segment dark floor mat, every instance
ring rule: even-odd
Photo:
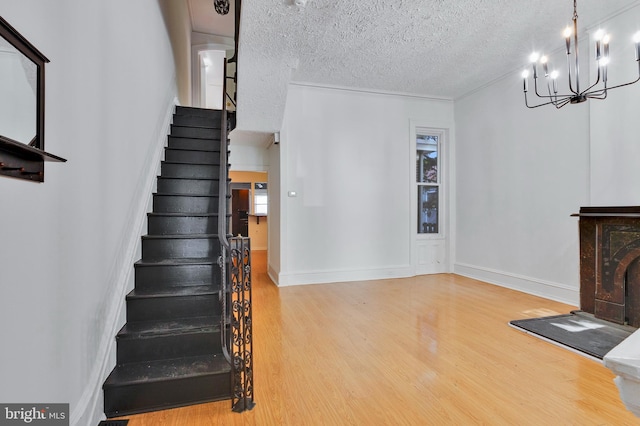
[[[589,314],[579,311],[575,311],[569,314],[546,317],[517,320],[510,321],[510,324],[525,331],[587,354],[594,357],[601,359],[612,349],[620,343],[636,330],[632,327],[621,325],[598,319]]]

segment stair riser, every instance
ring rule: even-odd
[[[193,116],[174,114],[173,119],[173,124],[181,126],[190,126],[208,128],[215,128],[220,129],[221,125],[221,117],[212,117],[214,118]]]
[[[218,203],[219,197],[215,196],[189,196],[175,195],[153,194],[153,211],[157,213],[216,213],[218,210]]]
[[[164,193],[186,194],[201,195],[213,195],[218,194],[219,188],[219,180],[209,179],[186,179],[164,178],[158,178],[157,193]]]
[[[143,239],[142,244],[142,259],[149,261],[166,259],[185,258],[217,258],[220,254],[220,244],[217,238],[212,237],[210,238],[200,238],[180,239],[176,238],[168,239]]]
[[[184,116],[205,117],[211,119],[220,119],[222,112],[219,110],[204,109],[185,107],[181,106],[177,106],[175,112],[174,116]]]
[[[176,149],[186,149],[199,150],[214,151],[219,152],[220,148],[220,142],[219,137],[213,140],[203,139],[186,138],[170,136],[168,138],[168,147]]]
[[[118,338],[117,345],[117,359],[119,364],[166,359],[174,359],[185,357],[204,355],[221,351],[221,340],[219,329],[213,328],[205,332],[204,331],[163,336],[140,338]]]
[[[171,136],[183,137],[192,138],[215,139],[220,139],[220,129],[213,129],[194,127],[187,127],[183,126],[171,125]]]
[[[199,151],[181,150],[167,149],[165,152],[165,161],[179,163],[209,164],[219,164],[220,156],[220,152],[210,151]]]
[[[111,386],[105,387],[104,392],[105,405],[104,409],[107,417],[121,416],[200,403],[227,399],[231,398],[231,376],[229,372],[220,374],[194,377],[175,380],[169,380],[161,382],[151,382],[125,386]]]
[[[161,166],[161,173],[162,177],[183,178],[205,178],[212,179],[219,178],[219,165],[197,165],[183,164],[167,163],[163,162]]]
[[[152,216],[148,220],[148,233],[151,235],[164,235],[187,234],[216,234],[218,227],[217,216],[204,217],[192,216],[178,217]]]
[[[183,287],[199,285],[213,285],[217,288],[220,282],[220,267],[216,264],[209,264],[197,265],[161,265],[145,266],[135,265],[135,283],[136,291],[142,292],[167,288],[170,287]]]
[[[189,318],[216,315],[220,314],[220,310],[217,295],[203,295],[201,296],[175,296],[165,297],[131,298],[127,299],[127,321],[169,320],[179,318]]]

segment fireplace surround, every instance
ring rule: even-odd
[[[625,206],[623,207],[581,207],[580,213],[572,215],[579,217],[580,248],[580,309],[591,314],[598,318],[620,324],[626,324],[640,328],[640,206]]]

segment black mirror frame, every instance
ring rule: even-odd
[[[49,60],[4,19],[0,15],[0,35],[37,66],[36,135],[28,145],[16,141],[0,134],[0,175],[38,182],[44,182],[44,161],[67,162],[63,158],[44,152],[45,97],[45,65]]]

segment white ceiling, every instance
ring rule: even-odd
[[[244,130],[274,132],[280,129],[288,84],[292,82],[386,91],[456,99],[506,74],[523,68],[527,61],[527,55],[534,49],[550,51],[563,47],[562,30],[572,20],[573,2],[568,0],[306,0],[306,6],[297,6],[295,0],[243,0],[239,50],[238,127]],[[579,0],[578,7],[580,29],[587,29],[638,4],[640,0]],[[189,0],[194,30],[218,34],[213,26],[213,0]],[[620,41],[628,35],[620,35]]]
[[[193,31],[207,34],[211,34],[221,36],[232,38],[234,37],[234,24],[235,2],[231,0],[230,5],[230,12],[226,15],[220,15],[216,13],[213,4],[213,0],[187,0],[190,17]]]

